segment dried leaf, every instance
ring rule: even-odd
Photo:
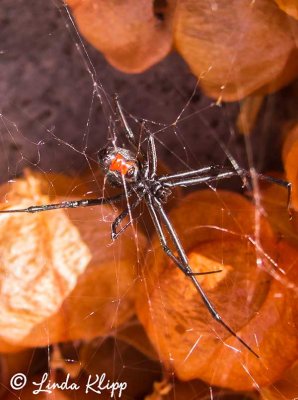
[[[184,198],[179,207],[170,213],[170,217],[187,252],[194,272],[223,269],[221,274],[198,277],[202,287],[222,317],[260,356],[260,361],[250,353],[232,336],[215,321],[211,317],[197,292],[193,286],[163,253],[157,237],[152,242],[152,252],[147,258],[147,266],[137,299],[137,309],[138,315],[148,335],[166,366],[174,370],[181,380],[202,379],[210,384],[230,388],[234,390],[252,390],[257,385],[264,386],[279,378],[283,372],[297,358],[298,338],[295,322],[297,318],[296,298],[298,278],[294,272],[298,265],[298,251],[283,241],[277,241],[273,235],[267,221],[259,215],[254,206],[239,195],[222,191],[200,191]],[[282,344],[287,337],[287,347]]]

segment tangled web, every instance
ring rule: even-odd
[[[144,207],[136,211],[136,224],[116,244],[110,241],[110,224],[120,210],[116,208],[68,211],[64,214],[52,214],[46,222],[51,235],[59,234],[51,249],[66,267],[65,272],[56,270],[49,276],[59,274],[59,286],[53,277],[51,293],[43,292],[43,281],[39,279],[33,302],[26,304],[27,297],[18,297],[18,290],[26,291],[33,278],[29,267],[15,264],[13,278],[22,282],[21,289],[10,282],[2,287],[10,293],[10,301],[20,300],[18,316],[13,324],[8,323],[8,313],[3,312],[1,318],[5,335],[0,344],[4,366],[7,361],[6,351],[23,351],[10,355],[16,366],[3,373],[3,400],[12,393],[25,399],[30,396],[46,372],[46,382],[77,384],[80,388],[51,389],[53,394],[62,398],[94,398],[94,391],[85,392],[89,382],[106,373],[102,398],[117,398],[121,392],[116,383],[124,382],[122,398],[175,399],[282,398],[278,379],[293,383],[295,367],[284,378],[282,373],[291,367],[295,312],[290,308],[298,291],[292,276],[297,260],[294,247],[290,251],[282,237],[276,237],[276,215],[280,214],[288,222],[286,190],[253,180],[251,189],[241,177],[230,180],[192,189],[187,201],[181,199],[188,193],[175,191],[168,209],[192,264],[200,270],[221,269],[222,273],[202,278],[202,285],[226,322],[233,326],[261,356],[260,360],[255,359],[212,320],[186,278],[166,260]],[[199,84],[179,56],[174,53],[141,75],[127,75],[111,67],[101,55],[85,42],[64,4],[19,1],[13,7],[8,0],[4,0],[3,41],[0,51],[5,64],[1,71],[0,162],[2,189],[2,202],[10,201],[9,190],[25,170],[31,184],[19,190],[25,193],[38,174],[48,185],[45,193],[50,201],[57,195],[63,198],[83,198],[114,194],[98,171],[97,152],[110,138],[123,141],[123,128],[114,107],[113,94],[117,93],[129,124],[134,132],[139,132],[142,120],[155,139],[161,172],[175,172],[216,165],[255,171],[281,171],[280,148],[280,128],[286,118],[288,107],[287,90],[267,98],[250,138],[236,131],[240,102],[224,103],[206,97],[200,90]],[[40,235],[30,236],[37,226],[28,222],[29,215],[10,223],[10,227],[18,230],[20,254],[36,248],[41,255],[45,244]],[[10,378],[22,370],[28,378],[28,386],[13,393]],[[64,223],[71,240],[64,243],[65,231],[58,232],[62,218],[71,218]],[[49,266],[42,257],[38,262],[46,270],[59,266],[60,261]],[[8,232],[0,241],[3,255],[10,237]],[[36,312],[36,308],[48,302],[49,306]],[[280,202],[272,206],[271,199],[276,196]],[[237,370],[231,379],[226,378],[232,369]],[[89,296],[96,298],[91,311]],[[68,175],[59,184],[58,174]],[[2,267],[2,280],[9,273]],[[68,314],[67,306],[78,312]],[[80,234],[90,246],[80,242]],[[280,359],[278,368],[271,360]],[[71,252],[70,261],[63,259]],[[289,341],[287,349],[281,343]],[[29,253],[25,259],[30,266]],[[80,253],[72,253],[77,246]]]

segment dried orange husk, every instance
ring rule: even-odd
[[[176,48],[186,61],[208,95],[225,100],[237,100],[253,93],[266,94],[276,90],[292,81],[298,74],[298,54],[296,42],[298,31],[298,25],[294,18],[291,22],[284,11],[295,17],[297,13],[297,7],[294,0],[275,0],[282,9],[278,8],[273,0],[263,0],[251,3],[224,0],[212,7],[201,0],[154,2],[132,0],[124,2],[97,0],[67,0],[68,4],[71,8],[80,31],[89,42],[104,54],[111,64],[122,71],[135,73],[143,71],[159,61],[169,53],[173,42]],[[158,19],[158,14],[163,16]]]
[[[287,180],[292,183],[292,187],[291,204],[294,209],[298,212],[298,161],[297,163],[298,155],[298,123],[291,127],[291,128],[286,134],[286,135],[282,151],[282,156]]]
[[[67,3],[71,8],[77,24],[80,31],[87,40],[95,47],[102,52],[110,63],[121,70],[127,72],[141,72],[150,67],[168,54],[172,46],[171,19],[167,12],[165,20],[159,20],[154,13],[154,4],[145,0],[131,0],[123,2],[112,0],[67,0]],[[174,1],[169,1],[170,6]]]
[[[292,400],[298,398],[298,360],[282,375],[281,379],[270,386],[262,389],[261,391],[262,399],[265,400],[281,400],[279,399],[288,400]]]
[[[111,245],[110,232],[110,223],[120,211],[107,206],[64,211],[59,210],[34,214],[1,214],[2,275],[0,347],[2,351],[10,351],[6,344],[29,346],[42,346],[61,341],[94,337],[100,334],[105,334],[118,325],[130,318],[134,311],[133,303],[134,299],[133,285],[136,274],[136,265],[147,242],[140,233],[129,230],[115,244]],[[49,192],[46,182],[39,174],[27,173],[26,177],[14,184],[11,191],[6,197],[9,201],[10,208],[53,202],[45,193]],[[54,198],[55,203],[65,199],[65,196]],[[1,208],[8,209],[8,205]]]
[[[146,270],[137,299],[137,313],[149,337],[167,368],[173,368],[180,380],[201,379],[211,384],[238,390],[250,390],[259,385],[267,385],[276,380],[297,356],[298,350],[297,328],[295,326],[296,313],[294,295],[298,278],[294,275],[289,278],[283,275],[290,268],[295,271],[298,266],[298,250],[281,241],[277,242],[267,221],[259,214],[254,206],[240,195],[223,191],[200,191],[188,196],[182,200],[180,206],[170,213],[170,217],[186,250],[192,267],[195,272],[210,271],[221,269],[221,273],[198,278],[204,290],[226,323],[238,333],[260,356],[260,361],[250,353],[232,336],[215,321],[211,317],[192,284],[173,264],[163,252],[157,237],[152,240],[152,252],[148,253]],[[287,346],[282,345],[286,337]]]
[[[263,104],[265,95],[252,95],[247,97],[241,102],[241,106],[240,111],[238,115],[236,124],[238,132],[245,135],[249,135],[255,125],[259,112]]]
[[[288,192],[286,188],[276,184],[259,182],[260,187],[259,192],[261,204],[267,218],[270,223],[272,228],[277,236],[282,238],[288,242],[294,247],[298,248],[298,212],[293,209],[288,210]],[[270,173],[271,176],[280,179],[284,179],[283,175]]]
[[[298,5],[297,0],[275,0],[275,1],[282,10],[289,15],[297,19],[298,19]]]
[[[24,345],[24,337],[30,333],[34,326],[52,314],[61,307],[62,303],[74,288],[78,277],[86,268],[91,258],[90,250],[81,239],[78,231],[63,212],[57,209],[57,213],[32,215],[24,214],[1,214],[0,219],[1,243],[1,309],[0,314],[1,338],[10,343]],[[38,180],[29,175],[26,179],[14,184],[13,191],[9,196],[14,206],[1,206],[6,210],[14,207],[19,208],[24,208],[34,204],[49,203],[49,197],[42,194],[38,186]]]
[[[187,0],[177,2],[174,25],[174,44],[193,72],[200,80],[201,86],[209,96],[226,100],[237,100],[257,91],[263,93],[267,93],[276,90],[294,79],[298,74],[298,57],[297,46],[298,24],[294,19],[290,24],[289,18],[284,12],[277,8],[273,0],[264,0],[253,2],[246,2],[225,0],[218,2],[213,6],[203,0]]]

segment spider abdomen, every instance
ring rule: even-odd
[[[126,149],[109,146],[107,146],[100,150],[98,154],[99,163],[111,184],[119,186],[123,186],[123,179],[129,183],[135,182],[138,180],[139,172],[139,167],[138,162],[133,153]]]

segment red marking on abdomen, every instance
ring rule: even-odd
[[[121,154],[117,153],[111,163],[109,169],[111,171],[116,171],[120,173],[122,175],[126,175],[126,174],[130,168],[134,163],[131,161],[127,161]]]

